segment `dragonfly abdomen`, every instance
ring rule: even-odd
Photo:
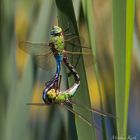
[[[56,56],[55,54],[56,64],[57,62],[57,67],[56,74],[58,74],[59,76],[61,69],[61,65],[62,59],[62,55],[58,54]]]
[[[63,61],[64,63],[73,75],[75,79],[75,82],[80,85],[80,79],[79,75],[73,65],[72,66],[70,62],[68,62],[68,57],[64,56],[63,59]]]
[[[80,84],[80,79],[79,75],[73,65],[70,65],[72,64],[68,61],[68,57],[66,56],[64,56],[63,59],[64,64],[65,64],[70,71],[74,77],[75,78],[75,82],[73,86],[66,90],[65,93],[69,95],[69,97],[70,97],[74,96],[76,91],[78,88]]]
[[[63,103],[65,102],[74,96],[80,84],[80,79],[79,75],[75,69],[68,60],[67,56],[64,56],[63,59],[63,61],[66,66],[70,71],[74,77],[75,79],[75,83],[68,89],[64,91],[60,91],[57,89],[54,88],[56,87],[52,87],[55,85],[56,80],[51,82],[53,83],[52,84],[47,86],[45,89],[43,94],[45,95],[44,102],[55,103]]]

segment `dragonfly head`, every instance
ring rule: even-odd
[[[62,31],[62,27],[61,29],[59,26],[53,26],[51,31],[51,35],[54,36],[61,35]]]
[[[43,93],[43,99],[46,104],[53,103],[55,100],[57,96],[57,91],[55,89],[51,89],[48,91],[44,90]]]

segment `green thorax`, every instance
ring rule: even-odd
[[[64,39],[63,35],[59,35],[57,36],[51,36],[50,41],[50,43],[53,43],[55,48],[58,52],[58,54],[62,54],[62,53],[64,49]]]
[[[68,93],[67,93],[61,92],[63,93],[59,93],[58,97],[57,95],[54,101],[56,103],[61,103],[65,102],[71,98],[72,96]]]

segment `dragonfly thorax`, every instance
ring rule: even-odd
[[[58,35],[56,36],[52,35],[50,39],[50,43],[49,44],[53,53],[56,54],[62,54],[62,53],[64,49],[64,39],[63,35]]]
[[[56,54],[57,53],[58,54],[62,54],[62,53],[64,49],[64,38],[62,33],[62,29],[58,26],[53,26],[51,32],[50,44],[49,42],[52,52]]]

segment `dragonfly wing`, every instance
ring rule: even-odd
[[[65,108],[72,113],[78,117],[90,126],[92,127],[93,126],[98,130],[102,131],[101,130],[96,124],[94,124],[90,123],[85,117],[78,112],[72,109],[72,107],[66,102],[65,101],[64,106]],[[27,105],[34,106],[49,106],[53,104],[49,103],[51,104],[39,103],[27,103]]]
[[[41,68],[47,70],[51,70],[55,65],[55,61],[53,56],[52,58],[52,51],[50,49],[49,45],[48,45],[45,43],[32,43],[27,41],[25,42],[23,41],[19,43],[19,48],[23,50],[25,52],[34,56],[35,58],[35,63]]]
[[[51,51],[49,45],[45,43],[32,43],[27,41],[25,42],[26,41],[21,41],[21,43],[20,41],[18,45],[19,47],[19,48],[23,50],[25,52],[32,55],[45,55],[49,53],[51,53]]]
[[[96,63],[95,62],[94,60],[93,62],[93,56],[91,50],[87,49],[82,49],[82,52],[75,51],[71,52],[73,51],[65,51],[65,52],[69,57],[70,58],[74,60],[72,61],[76,61],[71,63],[75,66],[76,66],[76,62],[77,64],[79,60],[77,59],[80,59],[81,55],[84,56],[84,59],[86,63],[84,64],[88,67]]]
[[[50,55],[41,55],[35,56],[35,63],[41,68],[45,70],[52,70],[56,65],[55,59],[53,55],[52,54]]]
[[[76,106],[78,106],[87,110],[95,113],[102,116],[106,117],[117,118],[115,116],[109,113],[108,113],[101,111],[100,111],[96,109],[87,107],[82,104],[78,102],[78,103],[72,100],[69,100],[68,103],[69,104]]]
[[[75,35],[70,35],[72,36],[64,36],[65,40],[64,38],[65,42],[64,40],[66,49],[67,47],[68,46],[75,47],[78,48],[76,47],[81,48],[83,47],[84,49],[84,47],[89,48],[85,45],[85,41],[83,37]]]
[[[75,35],[71,35],[73,36],[64,36],[65,38],[65,49],[67,53],[68,55],[69,53],[70,59],[72,64],[76,67],[79,62],[81,55],[85,55],[88,60],[92,60],[92,53],[91,48],[87,47],[85,44],[85,42],[83,38],[79,36]],[[90,66],[93,64],[91,63],[89,64],[87,65]]]
[[[102,131],[96,124],[95,122],[92,123],[82,115],[78,112],[74,110],[73,109],[66,101],[64,104],[64,106],[65,108],[76,116],[78,117],[87,124],[92,127],[92,126],[96,128],[97,130]]]
[[[90,126],[92,126],[92,124],[85,118],[79,113],[72,109],[72,107],[71,107],[66,103],[64,103],[64,107],[69,111],[80,118],[82,120],[88,124]]]
[[[87,49],[89,50],[85,49],[84,50],[80,52],[76,51],[72,52],[73,51],[64,51],[68,54],[73,55],[92,55],[92,54],[91,50]]]
[[[87,68],[91,66],[97,62],[93,61],[93,56],[91,50],[87,49],[83,49],[85,50],[81,49],[84,50],[82,52],[72,51],[74,52],[70,51],[65,51],[65,52],[68,56],[71,62],[76,69],[77,64],[78,64],[81,57],[82,56],[84,56],[85,64],[84,64],[86,67]]]

